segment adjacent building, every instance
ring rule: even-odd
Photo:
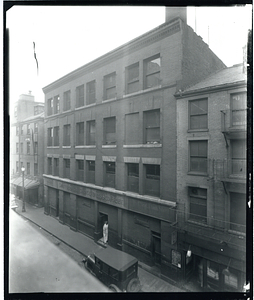
[[[175,253],[179,278],[194,278],[198,284],[208,290],[223,291],[242,291],[246,275],[246,164],[246,113],[247,77],[244,71],[243,65],[236,65],[217,72],[204,80],[176,94],[177,110],[177,214],[178,248]]]
[[[37,205],[42,206],[44,201],[43,196],[43,184],[44,162],[44,103],[36,102],[34,101],[34,97],[29,91],[29,94],[24,94],[20,95],[19,99],[16,103],[14,110],[14,120],[11,125],[11,164],[10,168],[11,178],[11,192],[21,199],[23,196],[23,189],[22,168],[24,168],[24,184],[26,201]]]
[[[102,238],[103,221],[109,221],[109,244],[132,254],[142,261],[159,266],[163,274],[175,279],[178,268],[177,260],[179,249],[176,226],[177,222],[176,216],[177,200],[184,192],[177,192],[177,170],[183,174],[184,186],[186,174],[177,164],[177,143],[179,143],[177,125],[181,126],[180,131],[188,130],[183,127],[187,119],[187,115],[180,116],[177,106],[184,101],[175,98],[176,92],[196,83],[209,75],[226,67],[221,60],[210,50],[208,46],[186,23],[186,8],[166,10],[166,22],[160,26],[85,65],[43,88],[45,94],[44,151],[44,198],[45,212],[71,228],[91,237],[96,241]],[[187,164],[188,153],[182,152],[183,158]],[[224,181],[222,192],[226,191],[228,183]],[[229,143],[222,133],[223,144]],[[178,145],[186,151],[188,145]],[[186,250],[183,244],[181,252]]]

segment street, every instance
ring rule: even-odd
[[[162,280],[158,281],[158,278],[141,268],[139,268],[139,277],[141,284],[142,289],[141,292],[182,292],[184,291]],[[61,241],[57,238],[53,236],[49,233],[36,225],[34,223],[30,222],[31,226],[35,228],[39,233],[45,237],[52,243],[58,247],[62,252],[66,254],[82,268],[84,269],[84,265],[82,261],[84,259],[84,255],[81,254],[77,251]]]

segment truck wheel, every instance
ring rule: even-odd
[[[116,285],[112,284],[109,285],[109,290],[115,292],[121,292],[121,291]]]
[[[141,288],[140,282],[138,278],[135,278],[131,279],[127,286],[127,292],[139,292]]]

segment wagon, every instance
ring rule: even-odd
[[[128,254],[110,247],[108,247],[99,250],[95,253],[89,255],[86,260],[85,265],[86,269],[95,276],[102,282],[111,290],[115,292],[139,292],[141,288],[140,283],[138,276],[138,260],[134,257]]]

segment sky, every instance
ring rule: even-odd
[[[35,97],[35,101],[44,101],[44,96],[42,88],[70,72],[156,27],[165,22],[165,7],[136,7],[124,6],[117,7],[61,6],[14,6],[6,14],[7,21],[6,26],[9,30],[9,45],[10,51],[9,55],[10,73],[9,85],[10,89],[10,108],[12,113],[14,104],[18,99],[19,95],[26,93],[30,90]],[[217,56],[228,66],[241,63],[243,59],[242,48],[247,42],[248,29],[251,28],[251,19],[252,7],[248,5],[239,7],[187,7],[187,22],[203,39]],[[39,68],[38,74],[34,54],[33,41],[35,45],[35,50]]]

